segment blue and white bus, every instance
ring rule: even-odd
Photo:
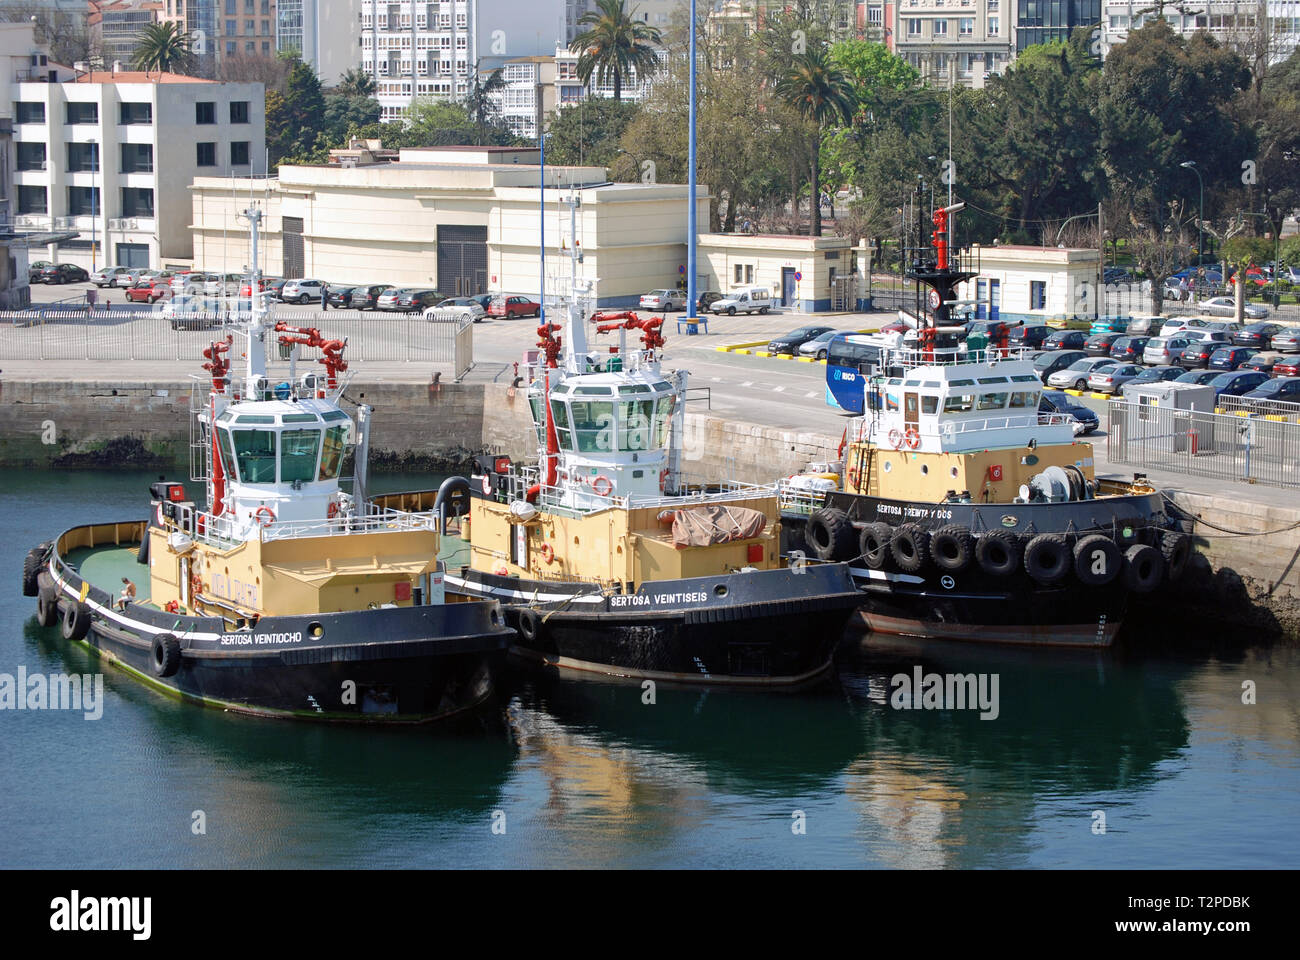
[[[826,403],[830,406],[855,414],[862,414],[865,408],[864,397],[869,372],[881,362],[882,352],[890,344],[880,337],[867,334],[841,334],[832,339],[828,345],[826,365]]]

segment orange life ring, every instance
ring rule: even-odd
[[[908,427],[905,434],[905,442],[909,449],[916,450],[920,443],[920,438],[919,433],[915,427]]]
[[[857,487],[860,477],[860,470],[856,467],[850,467],[847,472],[847,479],[853,486]]]
[[[498,576],[509,576],[509,570],[504,566],[500,566],[493,571],[494,574]]]
[[[262,505],[252,514],[253,518],[258,521],[260,526],[265,527],[276,521],[276,516],[273,510],[268,506]]]
[[[330,501],[327,511],[327,519],[335,519],[340,513],[340,504],[336,501]]]
[[[613,489],[612,481],[604,475],[598,475],[591,480],[590,484],[594,493],[598,496],[603,497],[609,496]]]
[[[903,434],[896,428],[890,430],[888,437],[889,444],[896,449],[901,449],[904,438]]]
[[[543,543],[540,549],[540,554],[544,562],[549,565],[552,564],[555,558],[553,546],[549,543]]]
[[[197,572],[192,572],[190,579],[190,591],[192,600],[198,597],[202,592],[202,582],[201,575]]]
[[[661,491],[665,490],[666,482],[670,474],[669,470],[666,468],[661,471],[659,478],[659,486]]]

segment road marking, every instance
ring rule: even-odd
[[[746,381],[741,384],[742,387],[746,388],[754,386],[752,381]]]
[[[774,392],[782,392],[786,389],[785,388],[784,386],[778,386],[774,388]]]
[[[805,398],[814,398],[819,395],[815,392],[809,392],[805,394]]]

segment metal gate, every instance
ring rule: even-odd
[[[284,278],[289,279],[304,278],[305,262],[303,234],[304,222],[302,218],[285,216],[283,220],[283,228],[282,233]]]
[[[488,258],[487,253],[487,226],[439,225],[437,229],[437,287],[445,295],[462,297],[480,294],[486,292]]]

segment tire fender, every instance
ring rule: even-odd
[[[64,607],[62,621],[62,634],[65,639],[72,641],[79,641],[85,638],[91,625],[91,615],[89,607],[83,602],[68,602]]]
[[[1124,563],[1122,554],[1117,544],[1107,536],[1100,534],[1091,534],[1081,538],[1076,544],[1074,550],[1074,571],[1081,583],[1093,587],[1099,587],[1110,583],[1122,572]]]
[[[179,668],[181,659],[181,650],[179,641],[173,634],[159,634],[153,641],[151,651],[151,665],[154,674],[159,677],[169,677],[174,675]]]
[[[890,545],[893,535],[893,528],[886,522],[874,522],[866,525],[861,531],[859,537],[859,551],[868,568],[876,570],[885,569],[891,556]]]
[[[981,568],[987,573],[993,576],[1010,576],[1020,565],[1023,553],[1023,548],[1019,538],[1015,534],[1002,530],[992,530],[981,535],[976,541],[976,558]]]
[[[821,508],[810,517],[806,529],[809,546],[819,560],[830,561],[847,558],[853,549],[857,538],[845,512],[836,508]]]
[[[58,608],[58,591],[52,582],[39,586],[37,601],[37,620],[40,625],[47,628],[55,626],[59,619]]]
[[[941,528],[932,535],[930,546],[932,560],[939,569],[949,573],[958,573],[964,571],[974,559],[974,539],[969,530],[961,525],[951,524]]]
[[[903,572],[916,574],[921,571],[930,561],[931,535],[928,531],[913,523],[907,523],[895,528],[890,546],[890,552],[894,562]]]
[[[1165,574],[1165,561],[1160,551],[1148,544],[1135,544],[1126,550],[1124,556],[1124,572],[1125,582],[1132,591],[1140,594],[1149,593],[1159,586]]]
[[[1183,576],[1190,558],[1192,545],[1190,538],[1185,534],[1177,532],[1165,532],[1160,543],[1160,551],[1166,563],[1166,577],[1169,582],[1175,582]]]
[[[1031,540],[1024,552],[1024,567],[1029,576],[1037,582],[1044,585],[1057,583],[1066,577],[1071,567],[1073,559],[1066,537],[1061,534],[1040,534]]]

